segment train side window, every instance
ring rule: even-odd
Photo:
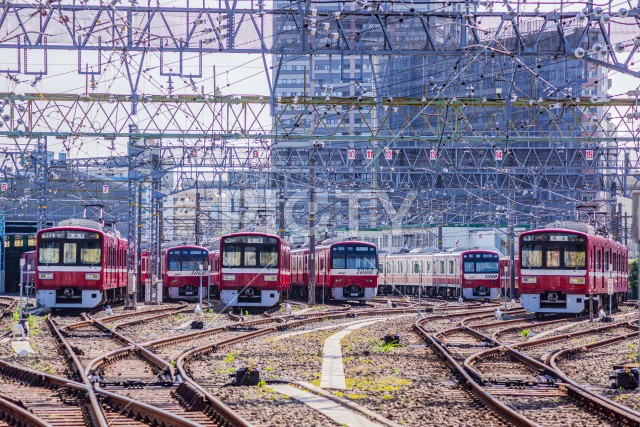
[[[418,263],[419,262],[414,262],[414,273],[419,273],[420,267]]]
[[[443,274],[445,273],[445,263],[444,261],[440,261],[440,273]]]
[[[454,274],[454,262],[455,261],[451,260],[449,262],[449,274]]]
[[[599,248],[597,251],[597,264],[596,268],[599,269],[601,268],[601,251]]]

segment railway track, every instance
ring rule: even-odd
[[[513,348],[505,347],[487,335],[468,327],[451,328],[431,336],[423,326],[427,320],[416,321],[415,328],[438,352],[445,361],[464,381],[474,395],[514,425],[557,425],[561,423],[567,425],[577,424],[584,425],[637,425],[640,419],[637,413],[587,391],[576,384],[565,383],[563,378],[555,369],[521,353]],[[481,349],[490,346],[494,348]]]
[[[138,346],[119,333],[110,329],[98,320],[91,320],[65,327],[63,332],[49,317],[50,325],[55,332],[69,359],[78,381],[65,380],[83,391],[85,396],[85,411],[91,418],[91,425],[98,426],[136,425],[139,419],[147,424],[183,427],[192,427],[200,424],[180,415],[175,398],[172,406],[170,401],[154,400],[154,396],[161,396],[171,388],[175,389],[177,398],[195,404],[201,401],[198,396],[194,396],[186,390],[186,395],[176,392],[181,387],[173,382],[173,367],[147,350]],[[155,393],[139,392],[138,396],[133,397],[100,388],[100,377],[91,369],[97,366],[103,368],[123,360],[123,365],[115,366],[121,374],[124,370],[130,376],[132,364],[139,368],[146,363],[147,372],[164,373],[162,385]],[[100,356],[93,354],[85,354],[80,358],[74,348],[83,339],[95,339],[96,330],[101,333],[100,337],[116,342],[120,347],[104,354],[104,345]],[[129,390],[133,387],[139,387],[139,379],[127,377],[119,387]],[[229,423],[223,418],[211,425],[229,426],[235,424]],[[150,402],[145,402],[142,398],[147,393]]]

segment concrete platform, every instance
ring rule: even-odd
[[[313,409],[321,413],[341,425],[345,425],[349,427],[373,427],[381,425],[338,404],[328,399],[297,388],[286,384],[277,384],[268,386],[277,392],[288,396],[303,403]]]
[[[358,329],[362,328],[377,322],[384,321],[385,319],[376,320],[357,323],[349,326],[343,330],[331,336],[325,341],[323,353],[323,360],[321,382],[321,388],[337,389],[342,390],[346,389],[345,375],[341,349],[341,339]]]

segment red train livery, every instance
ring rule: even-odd
[[[209,250],[204,247],[193,245],[169,243],[162,248],[160,257],[162,280],[165,296],[175,299],[199,299],[199,287],[203,286],[203,295],[205,299],[210,277],[209,268]],[[149,259],[147,253],[142,254],[142,282],[149,285],[151,277],[149,269]]]
[[[326,241],[316,248],[315,270],[316,300],[321,301],[323,293],[326,299],[363,301],[372,299],[376,293],[378,272],[377,267],[377,247],[371,243],[352,241]],[[293,250],[291,254],[292,277],[291,282],[291,296],[297,298],[308,299],[310,252],[307,248]]]
[[[85,219],[61,221],[58,227],[40,230],[36,235],[36,251],[35,282],[38,305],[53,308],[92,308],[103,302],[110,302],[123,298],[126,292],[127,241],[114,234],[105,231],[100,223]]]
[[[271,307],[280,301],[281,295],[289,289],[291,277],[290,270],[290,244],[273,233],[241,232],[223,236],[220,240],[219,264],[215,266],[214,270],[219,272],[219,291],[221,301],[232,307]]]
[[[507,289],[507,294],[511,297],[515,298],[519,293],[519,276],[520,266],[518,257],[516,256],[514,260],[514,271],[515,293],[512,297],[510,294],[510,282],[511,276],[510,272],[511,270],[510,261],[509,257],[501,257],[499,262],[500,270],[500,281],[502,289]]]
[[[625,300],[628,288],[628,251],[625,246],[613,240],[586,232],[567,229],[546,228],[522,233],[519,238],[520,248],[520,278],[519,283],[522,306],[529,311],[539,313],[580,313],[589,307],[587,298],[594,298],[594,311],[599,306],[608,305],[610,295],[614,306]]]
[[[379,280],[382,293],[399,293],[403,295],[418,295],[419,289],[424,296],[462,297],[469,299],[490,299],[497,298],[503,285],[499,263],[499,253],[495,251],[478,249],[472,250],[451,251],[447,252],[417,251],[407,253],[386,255],[381,261],[379,268],[381,273]]]

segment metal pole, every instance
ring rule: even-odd
[[[514,221],[510,194],[508,200],[509,204],[508,211],[509,219],[508,234],[509,242],[509,248],[510,256],[509,260],[510,274],[510,287],[509,291],[512,298],[515,294],[515,238]],[[506,312],[505,314],[505,320],[506,318]]]
[[[503,281],[504,287],[504,311],[506,314],[507,310],[507,285],[508,281],[507,277],[507,273],[508,271],[510,275],[510,270],[509,267],[505,268]]]
[[[422,271],[421,264],[418,264],[419,275],[418,292],[418,298],[419,302],[418,309],[418,313],[417,317],[420,318],[422,317],[421,310],[421,293],[422,275]]]
[[[24,274],[23,270],[25,267],[25,259],[21,257],[20,262],[20,293],[19,314],[19,319],[21,319],[22,313],[23,303],[22,298],[23,290]]]
[[[200,309],[202,312],[202,304],[203,300],[202,289],[202,283],[203,269],[203,265],[201,262],[199,265],[199,279],[200,283],[199,290],[199,299]]]
[[[278,184],[279,182],[278,209],[278,235],[281,239],[285,239],[285,181],[284,174],[279,176]]]
[[[310,259],[310,264],[309,269],[310,273],[309,288],[309,305],[316,305],[316,281],[315,276],[316,272],[315,265],[315,260],[316,256],[315,249],[315,217],[316,213],[315,186],[315,158],[314,156],[315,152],[313,148],[311,148],[311,153],[309,163],[310,167],[309,188],[309,237]]]
[[[210,309],[210,293],[211,277],[209,273],[208,277],[207,286],[207,313]],[[210,267],[209,265],[207,271],[210,271]]]
[[[30,281],[31,269],[31,265],[27,263],[26,265],[27,271],[26,288],[25,299],[26,307],[28,307],[29,303],[29,299]]]

